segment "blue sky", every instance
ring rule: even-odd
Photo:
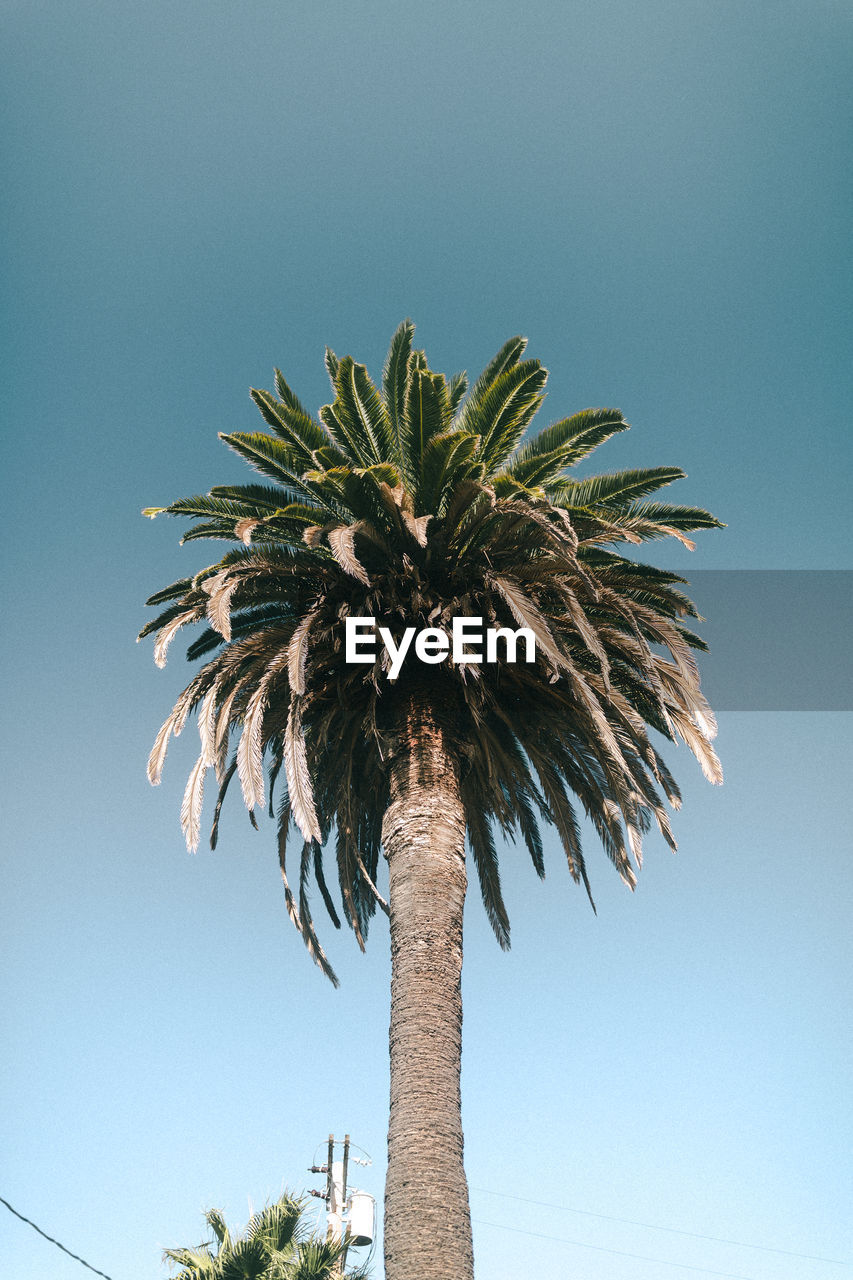
[[[541,424],[586,405],[620,405],[633,427],[599,451],[595,469],[677,463],[689,473],[671,496],[707,506],[728,523],[694,552],[657,547],[659,561],[690,570],[845,570],[849,564],[849,286],[851,11],[844,3],[558,3],[401,6],[279,3],[9,3],[2,10],[6,120],[4,364],[7,532],[4,646],[4,1041],[1,1196],[115,1280],[158,1276],[160,1248],[201,1239],[201,1207],[218,1203],[237,1221],[283,1185],[312,1186],[306,1167],[329,1131],[348,1132],[375,1158],[362,1183],[380,1197],[387,1105],[387,936],[379,925],[363,957],[350,937],[328,938],[342,990],[325,985],[285,919],[271,830],[254,833],[235,804],[214,853],[185,854],[177,818],[193,743],[175,743],[159,791],[145,782],[146,753],[188,671],[176,648],[164,673],[134,641],[151,591],[208,562],[198,544],[178,548],[179,522],[142,520],[139,509],[248,475],[216,433],[259,425],[247,387],[270,386],[276,364],[313,408],[328,400],[323,344],[379,368],[392,330],[411,314],[434,368],[477,372],[506,337],[522,331],[552,374]],[[725,787],[710,789],[683,750],[672,761],[685,792],[677,859],[652,841],[638,892],[631,897],[589,842],[598,918],[571,884],[554,845],[544,887],[511,848],[504,859],[514,950],[500,954],[473,894],[466,922],[464,1109],[478,1276],[637,1280],[715,1272],[761,1280],[827,1280],[850,1271],[850,711],[730,709],[720,715]],[[807,668],[850,605],[826,590],[795,633],[750,609],[740,643],[772,670]],[[0,1269],[19,1280],[72,1280],[84,1271],[6,1212],[0,1220]],[[844,1261],[848,1266],[741,1248],[695,1237],[711,1236]]]

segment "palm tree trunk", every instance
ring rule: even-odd
[[[465,824],[457,771],[448,733],[428,698],[413,691],[406,702],[396,736],[389,805],[383,821],[383,842],[388,861],[392,969],[390,1035],[391,1090],[385,1211],[385,1280],[473,1280],[473,1255],[467,1185],[464,1171],[460,1089],[462,1011],[461,990],[463,908],[466,889]]]

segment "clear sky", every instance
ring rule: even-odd
[[[135,639],[147,594],[214,559],[199,543],[179,548],[179,522],[142,520],[140,508],[250,477],[216,432],[260,426],[247,387],[269,387],[277,364],[312,408],[328,400],[323,344],[379,368],[392,330],[410,314],[434,368],[477,372],[507,336],[522,331],[553,375],[541,424],[588,405],[619,405],[634,428],[600,450],[594,470],[678,463],[690,473],[671,497],[707,506],[728,523],[694,552],[656,548],[659,561],[694,570],[849,570],[850,566],[849,224],[853,10],[841,0],[700,3],[688,0],[393,5],[389,3],[5,0],[0,17],[5,115],[3,381],[7,545],[3,619],[3,1040],[0,1195],[114,1280],[165,1277],[158,1251],[202,1239],[202,1207],[220,1204],[236,1222],[280,1188],[319,1185],[304,1170],[329,1131],[349,1132],[376,1162],[358,1176],[381,1199],[387,1102],[388,935],[379,922],[363,957],[351,936],[326,937],[343,986],[335,993],[312,965],[285,916],[270,826],[255,834],[234,802],[215,852],[185,853],[177,817],[193,741],[175,743],[159,791],[145,782],[146,753],[188,671],[176,647],[164,673]],[[473,892],[466,921],[464,1113],[479,1278],[654,1280],[711,1273],[765,1280],[834,1280],[851,1274],[850,714],[818,698],[798,710],[750,711],[735,697],[720,714],[725,787],[712,790],[684,749],[671,760],[685,792],[676,859],[654,840],[633,897],[589,842],[598,918],[571,883],[553,841],[545,886],[511,847],[504,862],[514,950],[500,953]],[[833,674],[823,635],[845,636],[841,574],[766,623],[745,608],[740,651],[793,688],[803,671]],[[0,1207],[0,1273],[18,1280],[80,1280],[86,1272]],[[721,1243],[718,1238],[843,1261],[846,1265]]]

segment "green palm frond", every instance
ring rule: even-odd
[[[364,467],[380,462],[388,446],[391,430],[384,408],[364,366],[357,364],[347,355],[337,363],[334,383],[336,398],[333,404],[321,407],[320,417],[332,439],[351,464]]]
[[[473,397],[463,412],[461,425],[466,430],[481,437],[480,455],[488,475],[495,471],[516,446],[542,402],[547,373],[538,360],[529,360],[519,363],[514,363],[497,377],[475,402]]]
[[[252,1217],[246,1229],[247,1239],[260,1241],[268,1252],[280,1252],[293,1249],[300,1239],[300,1221],[304,1213],[305,1203],[304,1199],[284,1196],[272,1204],[266,1206]]]
[[[275,438],[260,432],[249,433],[241,432],[228,434],[220,433],[220,438],[231,448],[249,462],[254,469],[278,483],[283,491],[283,505],[288,501],[294,501],[300,498],[314,499],[318,496],[315,488],[301,479],[305,466],[302,459],[296,451]]]
[[[265,512],[272,513],[282,508],[282,493],[280,487],[255,484],[245,485],[214,486],[210,491],[210,497],[251,504],[254,513]]]
[[[338,1267],[338,1262],[342,1251],[340,1246],[330,1241],[316,1241],[304,1247],[299,1256],[281,1272],[281,1280],[334,1280]]]
[[[205,1213],[205,1219],[213,1231],[216,1238],[220,1246],[227,1245],[230,1241],[230,1233],[221,1210],[213,1208]]]
[[[306,410],[289,386],[284,377],[280,369],[274,368],[274,378],[277,391],[281,401],[289,408],[300,414],[310,418],[310,414]]]
[[[190,1248],[163,1251],[163,1260],[183,1268],[173,1280],[217,1280],[216,1260],[207,1247],[203,1245],[194,1249]]]
[[[233,1242],[227,1250],[221,1250],[217,1258],[217,1280],[264,1280],[269,1261],[269,1252],[262,1240],[250,1237]]]
[[[327,346],[325,349],[325,355],[324,360],[327,371],[333,390],[335,389],[335,383],[337,375],[339,363],[338,358],[332,349]]]
[[[478,437],[463,431],[451,430],[432,436],[423,454],[415,504],[420,513],[436,515],[443,514],[445,498],[454,488],[479,448],[480,441]]]
[[[270,393],[253,388],[250,393],[266,422],[292,451],[298,462],[305,464],[310,461],[311,451],[322,444],[324,439],[322,428],[302,408],[291,394],[284,403],[275,399]]]
[[[666,467],[649,468],[595,476],[581,481],[564,481],[549,488],[549,496],[553,504],[571,509],[595,508],[602,506],[623,509],[625,504],[644,497],[679,479],[685,478],[685,474],[680,468]]]
[[[456,412],[468,388],[468,380],[467,375],[463,370],[455,374],[448,380],[448,401],[452,413]]]
[[[417,480],[425,451],[432,439],[447,429],[450,423],[451,412],[446,383],[443,375],[431,373],[418,359],[423,354],[415,351],[409,359],[403,409],[403,417],[401,439],[401,457],[404,471],[413,485]]]
[[[156,606],[171,600],[182,599],[192,587],[192,578],[183,578],[150,596],[145,602],[147,606]]]
[[[405,319],[393,335],[384,367],[382,385],[385,405],[395,444],[394,454],[399,460],[402,456],[402,443],[403,422],[408,361],[411,354],[414,326],[410,319]]]
[[[250,495],[242,499],[211,494],[198,495],[177,500],[162,510],[164,514],[203,517],[218,517],[229,519],[233,522],[247,515],[257,515],[258,505],[257,497]]]
[[[517,448],[507,467],[507,472],[512,478],[525,485],[541,485],[553,480],[564,470],[580,461],[596,448],[617,433],[629,429],[620,410],[613,409],[585,410],[546,428],[530,441],[524,443]]]
[[[484,399],[491,389],[493,384],[503,373],[517,364],[526,348],[527,339],[519,335],[508,340],[499,350],[483,371],[475,383],[468,399],[460,411],[459,428],[475,432],[467,420],[469,416],[478,414]]]
[[[213,1254],[208,1243],[194,1248],[164,1250],[164,1261],[183,1269],[172,1280],[330,1280],[340,1274],[339,1263],[343,1253],[343,1243],[322,1239],[312,1234],[305,1220],[306,1200],[286,1192],[278,1200],[254,1214],[242,1235],[236,1236],[230,1232],[220,1211],[213,1209],[204,1215],[214,1233],[218,1250]],[[367,1280],[369,1270],[364,1266],[345,1273],[353,1280]]]
[[[659,503],[632,502],[622,513],[625,518],[643,520],[653,524],[670,526],[681,531],[693,531],[703,529],[724,528],[724,524],[704,509],[689,506]]]

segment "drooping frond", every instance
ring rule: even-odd
[[[502,949],[507,950],[510,944],[510,924],[501,890],[497,851],[490,823],[482,811],[479,796],[466,796],[467,830],[468,839],[473,855],[484,905],[489,922]]]
[[[289,643],[287,652],[288,672],[291,691],[293,695],[301,696],[306,692],[305,676],[310,629],[318,615],[316,611],[312,611],[305,616],[295,629]]]
[[[291,816],[291,810],[289,801],[283,805],[279,816],[278,831],[278,848],[280,873],[285,895],[285,902],[288,915],[304,942],[309,953],[316,964],[337,988],[339,982],[317,937],[311,921],[300,916],[289,883],[286,870],[286,852],[288,829]]]
[[[286,726],[284,756],[289,795],[294,818],[306,841],[323,840],[315,808],[313,791],[301,718],[296,699],[291,699]]]
[[[532,631],[540,650],[550,662],[555,674],[567,666],[566,659],[553,637],[546,621],[534,602],[528,597],[518,584],[508,577],[495,575],[491,580],[500,595],[506,603],[513,617],[520,626]]]
[[[165,667],[167,651],[173,639],[181,627],[197,620],[199,615],[197,607],[179,613],[160,629],[154,650],[154,661],[158,667]]]
[[[190,852],[195,852],[198,846],[200,830],[200,820],[203,798],[204,776],[208,766],[203,753],[190,773],[186,786],[181,809],[181,826]]]
[[[328,531],[328,541],[336,560],[347,573],[366,585],[370,585],[370,580],[363,566],[355,554],[354,545],[355,534],[361,526],[360,521],[355,524],[338,526]]]

